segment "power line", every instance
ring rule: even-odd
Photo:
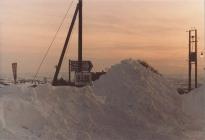
[[[53,44],[61,28],[62,27],[65,20],[71,8],[74,1],[75,0],[72,0],[71,3],[70,3],[65,15],[64,16],[62,19],[60,24],[51,42],[45,54],[44,55],[42,60],[34,76],[33,80],[35,80],[37,77],[44,62]]]

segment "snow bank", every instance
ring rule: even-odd
[[[113,66],[106,75],[102,76],[102,78],[94,83],[93,87],[78,88],[70,87],[53,87],[50,85],[41,85],[36,88],[32,88],[27,85],[12,85],[0,89],[0,139],[5,140],[117,140],[185,140],[201,140],[195,135],[189,136],[186,132],[196,132],[191,129],[190,119],[182,112],[182,102],[181,98],[178,94],[163,77],[151,71],[150,69],[143,66],[136,61],[130,60],[126,60],[118,64]]]
[[[73,140],[82,139],[83,136],[87,140],[89,136],[85,130],[91,131],[88,127],[92,127],[91,121],[89,117],[92,113],[97,112],[98,105],[95,101],[94,97],[90,93],[89,88],[84,89],[68,88],[63,87],[55,88],[49,85],[45,86],[40,86],[35,89],[24,86],[17,87],[15,86],[7,87],[2,90],[1,91],[0,106],[1,110],[0,125],[1,123],[0,139],[8,140],[12,139],[19,140],[59,140]]]
[[[205,86],[201,86],[200,88],[194,90],[188,94],[187,94],[183,96],[183,109],[186,113],[194,118],[196,122],[196,124],[198,128],[201,127],[201,129],[199,129],[195,132],[197,132],[195,135],[199,136],[201,140],[205,139]]]
[[[151,70],[144,67],[136,61],[130,60],[126,60],[119,64],[112,67],[108,74],[104,76],[98,81],[94,85],[94,92],[99,96],[103,96],[106,100],[106,104],[118,110],[122,111],[136,119],[136,121],[149,125],[153,125],[155,127],[163,124],[167,125],[171,124],[176,126],[182,124],[184,119],[181,110],[181,105],[182,107],[181,97],[167,81],[165,78],[160,75],[153,73]],[[175,119],[178,117],[179,120]]]
[[[201,117],[205,118],[205,86],[203,86],[199,87],[200,88],[194,90],[188,94],[183,97],[184,98],[183,107],[185,111],[186,112],[190,115],[194,115],[193,114],[196,116],[197,114],[200,118]]]

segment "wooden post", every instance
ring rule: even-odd
[[[192,75],[191,77],[192,70],[191,72],[192,69],[191,64],[191,30],[189,30],[189,67],[188,72],[189,70],[188,75],[188,80],[189,78],[188,83],[188,89],[190,92],[192,87],[191,86]]]
[[[75,11],[71,24],[67,35],[66,40],[64,44],[64,46],[59,60],[58,65],[57,65],[55,74],[53,80],[52,85],[56,85],[57,80],[59,72],[60,72],[61,67],[64,57],[67,47],[68,43],[70,39],[73,28],[76,20],[79,9],[79,4],[78,4]]]
[[[195,68],[195,88],[199,87],[198,86],[198,54],[197,56],[198,50],[198,45],[197,34],[197,30],[195,30],[195,51],[196,55]]]
[[[79,65],[79,70],[77,71],[81,72],[82,70],[82,62],[83,58],[82,53],[83,49],[82,51],[83,47],[82,49],[83,43],[82,44],[83,41],[83,34],[82,36],[83,30],[82,32],[83,28],[83,18],[82,20],[83,16],[83,11],[82,10],[83,4],[82,0],[79,0],[79,26],[78,41],[78,59],[80,66]]]
[[[69,84],[71,81],[71,60],[69,60]]]

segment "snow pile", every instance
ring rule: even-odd
[[[84,138],[86,140],[89,136],[85,130],[91,130],[88,128],[95,124],[92,124],[90,118],[89,118],[92,113],[97,112],[98,105],[95,101],[95,98],[90,93],[92,92],[88,89],[64,88],[54,88],[48,85],[46,86],[41,86],[36,89],[30,88],[26,86],[20,87],[13,86],[4,88],[1,92],[0,104],[1,112],[0,120],[1,124],[0,139],[9,140],[13,139],[18,140],[58,140],[75,140]]]
[[[102,76],[102,78],[94,83],[93,87],[78,88],[70,87],[53,87],[50,85],[42,85],[32,89],[29,85],[8,86],[0,89],[0,139],[5,140],[117,140],[180,140],[201,140],[196,135],[190,137],[186,132],[194,132],[191,128],[190,120],[182,111],[182,103],[181,97],[169,84],[164,78],[141,65],[138,61],[126,60],[112,67],[106,75]]]
[[[190,115],[194,115],[193,114],[196,116],[197,115],[200,117],[204,117],[205,119],[205,86],[202,86],[197,89],[193,90],[191,93],[187,94],[184,98],[183,107],[185,111],[186,112]]]
[[[195,135],[201,138],[198,140],[202,140],[205,139],[205,86],[201,86],[200,88],[194,90],[190,93],[186,95],[184,95],[183,100],[183,109],[186,113],[194,118],[197,126],[197,130],[195,130]]]
[[[151,125],[154,127],[164,124],[165,126],[171,124],[176,126],[181,124],[183,119],[178,116],[182,116],[181,109],[182,104],[181,103],[181,96],[170,85],[165,78],[160,75],[154,73],[150,70],[144,67],[136,61],[128,60],[129,61],[124,61],[120,64],[113,66],[107,74],[94,84],[94,91],[98,96],[102,96],[106,98],[106,104],[118,110],[122,111],[136,119],[135,121],[140,122],[144,124]],[[179,121],[175,119],[178,117]]]
[[[109,72],[98,81],[94,85],[94,93],[106,99],[105,102],[106,106],[112,108],[113,112],[116,110],[122,114],[125,114],[132,118],[132,123],[136,126],[135,130],[138,130],[132,133],[137,133],[135,139],[151,139],[149,140],[158,139],[183,139],[184,124],[187,124],[188,119],[186,115],[184,115],[182,108],[182,98],[177,92],[164,77],[154,72],[148,68],[146,68],[136,61],[130,60],[124,60],[121,64],[115,65],[111,68]],[[188,139],[188,137],[184,136]]]

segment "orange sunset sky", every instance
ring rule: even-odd
[[[186,31],[192,27],[198,28],[199,51],[203,50],[204,42],[204,0],[84,0],[84,32],[83,36],[84,46],[84,59],[92,60],[95,66],[94,70],[100,70],[109,67],[113,64],[127,58],[142,59],[150,63],[162,73],[166,75],[179,74],[186,74],[187,68],[188,35]],[[29,73],[34,74],[63,17],[68,7],[71,0],[0,0],[0,73],[11,73],[11,62],[18,62],[19,66],[19,73]],[[75,0],[70,12],[60,31],[54,44],[50,51],[48,56],[41,70],[41,73],[54,74],[54,67],[57,63],[64,43],[65,38],[77,0]],[[62,71],[67,71],[68,63],[69,58],[75,59],[77,55],[77,27],[76,25],[72,36],[63,66]],[[200,69],[202,69],[203,62],[200,58]]]

